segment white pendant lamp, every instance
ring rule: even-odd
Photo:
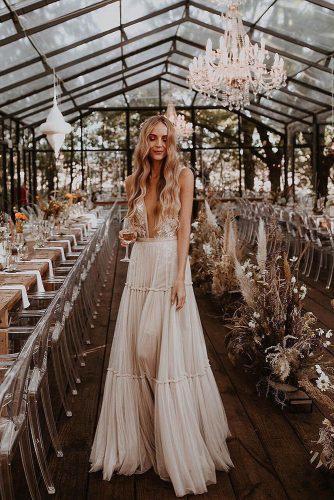
[[[56,159],[65,140],[65,135],[69,133],[72,129],[71,125],[66,122],[61,112],[58,107],[57,98],[56,84],[54,81],[54,89],[53,106],[48,115],[45,123],[42,124],[39,128],[39,132],[46,134],[47,139],[55,154]]]

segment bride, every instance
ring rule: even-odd
[[[128,201],[128,210],[125,222],[131,229],[134,243],[117,319],[104,391],[102,407],[90,457],[92,471],[103,470],[103,479],[110,480],[114,473],[129,475],[143,473],[152,467],[163,480],[172,482],[176,496],[205,493],[209,484],[216,483],[216,469],[227,471],[232,464],[226,444],[229,431],[224,408],[209,362],[198,310],[192,286],[190,265],[188,256],[194,183],[193,174],[189,168],[180,166],[176,148],[175,127],[163,116],[153,116],[143,123],[135,153],[135,171],[125,182]],[[124,229],[120,233],[121,244],[126,245]]]

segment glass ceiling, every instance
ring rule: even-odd
[[[60,106],[67,119],[74,119],[93,108],[120,107],[141,107],[165,105],[170,92],[179,106],[202,105],[209,104],[187,87],[188,66],[192,58],[204,50],[208,37],[217,47],[222,29],[220,0],[34,0],[0,0],[0,111],[19,120],[27,126],[35,126],[44,120],[52,102],[52,75],[53,67],[62,81],[62,97]],[[274,92],[271,99],[260,96],[243,113],[283,133],[287,125],[296,121],[301,127],[310,125],[315,114],[321,123],[330,119],[332,76],[334,61],[334,0],[246,0],[241,9],[245,27],[252,41],[258,41],[263,37],[271,54],[277,52],[284,57],[288,78],[287,86]]]

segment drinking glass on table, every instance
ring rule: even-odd
[[[5,269],[9,271],[12,271],[16,269],[15,260],[13,255],[12,254],[12,244],[11,240],[7,240],[4,242],[4,246],[6,257],[6,262]]]
[[[18,263],[21,259],[21,253],[25,242],[23,233],[19,233],[15,232],[13,238],[13,246],[15,247],[17,254],[17,261]]]
[[[120,238],[122,239],[126,246],[126,252],[125,257],[120,261],[123,262],[130,262],[129,255],[129,245],[136,239],[137,235],[137,234],[134,230],[130,220],[126,217],[123,222],[123,227],[121,231],[120,232]]]

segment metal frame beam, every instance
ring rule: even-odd
[[[95,4],[94,4],[72,11],[69,13],[49,21],[40,25],[24,30],[24,32],[15,34],[0,40],[0,46],[3,46],[18,40],[26,36],[29,36],[40,32],[52,27],[56,26],[65,22],[81,16],[98,9],[119,1],[120,0],[101,0]]]
[[[18,7],[14,9],[18,15],[23,15],[27,13],[31,12],[37,9],[39,9],[56,2],[60,0],[41,0],[33,3],[29,5],[27,5],[23,7],[17,6]],[[10,13],[8,13],[0,15],[0,23],[2,23],[6,21],[11,19],[11,17]]]
[[[22,25],[19,17],[16,12],[11,6],[7,0],[3,0],[3,1],[9,12],[17,33],[20,34],[26,35]],[[53,73],[53,68],[51,68],[43,55],[39,50],[35,43],[31,40],[29,36],[27,36],[28,40],[33,48],[37,53],[40,61],[45,69],[45,73],[48,74]],[[64,93],[64,94],[68,95],[70,99],[76,108],[76,104],[71,94],[65,87],[61,81],[60,83],[61,87]]]
[[[134,90],[140,87],[158,80],[164,74],[162,73],[154,76],[150,78],[140,81],[133,85],[127,87],[118,91],[115,91],[105,95],[102,99],[111,99],[111,98],[129,91]],[[102,98],[98,98],[87,102],[84,106],[79,107],[80,110],[89,108],[95,104],[100,102]],[[64,111],[63,114],[65,116],[70,114],[76,111],[75,108],[71,108],[71,109]],[[44,121],[39,121],[29,125],[29,127],[36,127]],[[121,110],[124,108],[118,108]]]
[[[90,67],[85,70],[62,79],[62,83],[66,83],[71,80],[83,75],[90,73],[107,66],[111,64],[116,61],[112,59],[96,66]],[[34,95],[39,92],[47,90],[54,86],[49,84],[23,95],[8,100],[0,104],[0,107],[7,106],[15,102],[19,99],[23,99],[30,96]],[[146,33],[145,33],[123,42],[123,46],[139,40],[148,36],[156,33],[162,31],[162,28],[158,28]],[[35,80],[41,76],[34,75],[34,76],[21,82],[16,83],[9,86],[1,89],[1,92],[20,86],[24,83],[28,83]],[[181,22],[179,20],[164,26],[163,30],[176,26]],[[143,51],[152,48],[153,44],[149,45],[151,46],[146,46],[130,54],[135,54]],[[122,44],[118,44],[109,48],[110,51],[120,47]],[[159,44],[163,44],[167,42],[163,39],[159,40]],[[92,53],[91,57],[95,56]],[[126,55],[129,57],[130,53]],[[41,75],[45,77],[45,74]]]
[[[120,55],[119,57],[106,61],[96,66],[90,67],[83,71],[74,74],[67,77],[62,80],[64,84],[74,79],[86,74],[88,74],[120,61],[123,59]],[[45,86],[33,91],[15,98],[10,99],[0,104],[0,107],[7,106],[17,101],[36,94],[36,93],[51,89],[54,86],[49,84]],[[162,45],[173,39],[173,37],[169,37],[168,39],[163,39],[158,41],[153,44],[147,45],[127,54],[127,58],[133,56],[157,46]],[[10,87],[15,87],[15,85],[10,85],[12,86],[7,87],[7,91]],[[5,89],[1,89],[1,93],[5,91]]]
[[[331,73],[330,69],[324,66],[322,66],[316,63],[313,63],[308,60],[292,54],[290,52],[284,51],[280,49],[272,47],[267,44],[266,43],[266,47],[268,51],[274,54],[277,53],[283,57],[287,58],[292,60],[306,65],[311,66],[326,72]],[[192,17],[188,17],[188,22],[190,22],[209,30],[214,31],[220,34],[224,33],[224,29],[211,25]],[[326,56],[326,57],[330,56],[332,52],[324,51],[320,52]],[[255,44],[255,42],[251,37],[251,42]],[[307,47],[307,43],[304,43],[303,46]]]
[[[161,65],[163,61],[156,62],[155,57],[133,66],[127,69],[127,73],[128,72],[141,66],[145,65],[150,62],[154,62],[155,63],[143,69],[138,70],[124,76],[123,74],[123,69],[119,70],[120,71],[114,73],[112,77],[108,76],[108,80],[117,76],[121,77],[110,81],[105,82],[101,85],[92,89],[85,90],[85,91],[75,95],[75,98],[81,97],[90,93],[95,90],[99,90],[110,85],[123,81],[124,77],[126,78],[138,75],[145,71],[152,69]],[[49,105],[30,113],[24,115],[20,115],[20,119],[25,118],[49,109]],[[38,104],[46,104],[52,102],[52,98]],[[170,53],[168,52],[162,55],[165,57]],[[104,100],[104,96],[101,96],[100,101]],[[91,85],[95,85],[96,81],[91,83]],[[62,101],[68,103],[69,99]],[[86,86],[82,86],[82,88],[86,88]]]
[[[323,0],[305,0],[307,1],[321,7],[328,9],[332,11],[334,11],[334,5],[331,3],[327,1]]]
[[[184,0],[182,1],[170,6],[158,10],[129,22],[123,24],[114,28],[80,40],[69,45],[49,52],[45,54],[45,58],[50,58],[82,45],[87,44],[93,41],[116,32],[121,31],[136,24],[152,19],[184,5]],[[111,46],[104,50],[94,52],[83,57],[92,58],[116,49],[127,44],[139,40],[148,36],[167,29],[176,26],[181,22],[178,20],[152,30],[127,40],[126,43],[122,43]],[[0,72],[0,76],[7,74],[40,61],[38,58],[34,58],[9,68]],[[81,59],[75,59],[64,65],[57,67],[58,72],[59,71],[79,62],[82,62],[87,59],[79,58]]]
[[[125,70],[122,69],[116,72],[114,72],[112,76],[108,75],[92,82],[88,83],[76,88],[73,92],[75,94],[74,98],[80,97],[94,90],[97,90],[115,82],[119,80],[110,80],[121,74],[129,72],[139,67],[144,66],[151,63],[151,62],[158,61],[154,66],[159,65],[164,63],[163,59],[169,55],[171,51],[167,51],[167,52],[160,54],[159,58],[154,57],[145,60],[130,67]],[[21,115],[26,111],[33,109],[41,105],[53,102],[52,101],[52,98],[49,98],[29,106],[21,109],[18,115],[22,120],[23,116],[28,116],[35,113],[31,113],[27,115]],[[105,85],[91,89],[89,87],[93,86],[101,82],[107,82]],[[139,73],[140,72],[135,72],[137,73],[124,74],[124,77],[127,78]],[[163,43],[159,41],[154,44],[152,44],[150,48],[151,48],[159,45]],[[141,48],[131,54],[135,55],[143,51]],[[152,68],[152,66],[141,69],[141,71],[146,71]],[[86,91],[79,94],[77,92],[82,89],[85,89]],[[116,62],[120,59],[118,58],[113,61],[113,63]],[[67,98],[61,102],[67,102],[68,100]],[[103,99],[103,96],[100,97]]]

